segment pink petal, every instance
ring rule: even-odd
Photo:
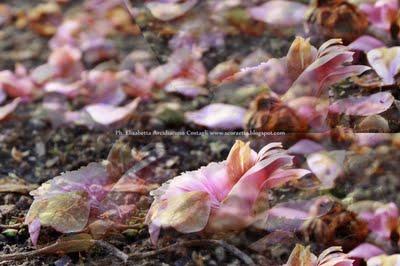
[[[247,110],[241,107],[233,105],[218,103],[208,105],[197,111],[185,113],[186,119],[191,122],[203,126],[213,129],[222,129],[227,130],[243,128],[244,122],[244,118]]]
[[[182,3],[177,3],[177,1],[159,2],[161,1],[151,1],[145,4],[146,6],[150,11],[153,16],[158,19],[163,21],[167,21],[172,20],[179,17],[183,15],[187,12],[193,7],[197,4],[198,0],[187,0]]]
[[[380,255],[385,253],[383,250],[376,246],[368,243],[365,243],[361,244],[352,250],[348,253],[348,256],[352,258],[361,258],[367,260],[372,257]]]
[[[297,154],[304,155],[318,152],[324,150],[324,147],[320,144],[311,140],[306,139],[302,139],[288,149],[288,152],[291,154]]]
[[[187,97],[194,98],[200,95],[205,95],[209,92],[206,89],[198,85],[192,81],[191,80],[183,79],[174,79],[166,85],[165,90],[166,91],[172,93],[177,93],[183,95]]]
[[[39,218],[35,218],[28,226],[28,229],[30,236],[31,241],[34,246],[38,245],[37,244],[38,239],[40,234],[41,225],[40,220]]]
[[[0,104],[1,104],[6,100],[7,96],[4,90],[0,87]]]
[[[373,37],[367,35],[363,35],[348,45],[348,47],[352,50],[357,50],[362,51],[366,53],[373,49],[379,48],[380,47],[384,47],[385,45],[383,42]]]
[[[18,105],[21,101],[21,99],[20,98],[16,98],[11,102],[3,106],[0,106],[0,121],[4,120],[4,119],[14,111],[15,111]]]
[[[49,82],[44,86],[44,90],[47,92],[52,93],[52,92],[61,94],[66,96],[72,98],[76,97],[79,93],[79,91],[80,87],[78,83],[66,84],[59,82]]]
[[[391,134],[387,133],[355,133],[356,139],[356,143],[360,146],[368,146],[373,147],[378,145],[384,142],[390,141],[391,139]]]
[[[390,108],[394,101],[393,95],[389,92],[379,92],[369,96],[357,97],[350,97],[346,99],[342,99],[335,102],[329,106],[329,111],[333,113],[337,113],[342,114],[358,116],[368,116],[382,113],[383,112]]]
[[[140,99],[138,98],[130,103],[122,107],[116,107],[112,105],[106,104],[96,104],[85,107],[85,111],[87,112],[96,123],[107,126],[121,121],[126,119],[133,114],[133,112],[137,107]]]
[[[316,175],[321,182],[321,186],[325,189],[334,187],[334,182],[336,178],[343,174],[343,165],[345,157],[345,150],[337,150],[337,151],[313,153],[307,157],[307,163],[312,172]]]
[[[394,80],[395,75],[399,73],[400,67],[400,47],[393,47],[389,48],[383,47],[385,48],[379,48],[371,50],[367,54],[368,61],[377,74],[382,78],[384,85],[390,85],[395,83],[395,78]]]
[[[294,26],[300,24],[304,21],[307,9],[307,5],[295,2],[282,0],[271,0],[260,6],[256,7],[249,8],[249,12],[252,18],[266,23],[275,26]]]

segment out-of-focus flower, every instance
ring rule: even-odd
[[[150,98],[152,94],[151,91],[154,85],[154,82],[147,71],[143,65],[139,63],[135,65],[135,72],[133,73],[129,71],[122,71],[117,74],[118,79],[119,79],[124,92],[128,95],[132,97],[141,97],[142,99],[146,99]]]
[[[382,80],[382,85],[390,85],[395,83],[395,76],[399,73],[400,69],[400,47],[393,47],[389,48],[384,47],[371,50],[367,53],[368,62]]]
[[[359,9],[368,15],[368,19],[371,24],[376,27],[389,31],[392,25],[397,19],[397,13],[399,8],[399,4],[397,0],[375,0],[377,1],[365,2],[361,2],[359,5]]]
[[[273,0],[267,2],[260,6],[256,7],[252,7],[248,9],[250,14],[252,18],[266,23],[273,26],[293,26],[301,24],[305,20],[306,12],[308,8],[307,5],[301,4],[301,3],[283,0]]]
[[[31,98],[34,94],[36,88],[34,83],[29,75],[28,70],[24,66],[20,64],[16,64],[14,72],[8,70],[0,71],[0,87],[11,97],[21,97],[25,99]]]
[[[287,262],[284,266],[296,266],[300,265],[309,266],[352,266],[354,260],[350,259],[348,255],[344,253],[341,247],[331,247],[325,250],[317,257],[310,251],[310,247],[305,247],[299,244],[298,243],[293,250]]]
[[[334,113],[350,115],[357,116],[368,116],[372,115],[379,114],[389,109],[392,105],[394,101],[393,95],[389,92],[380,92],[368,96],[356,97],[351,97],[343,99],[338,100],[329,106],[329,112]]]
[[[270,189],[281,185],[289,181],[297,179],[309,173],[308,169],[291,169],[293,157],[288,155],[282,148],[281,143],[271,143],[262,148],[258,154],[250,148],[248,143],[237,141],[230,151],[227,160],[219,163],[212,163],[195,171],[187,172],[167,182],[151,193],[155,199],[147,215],[146,221],[149,225],[149,230],[152,242],[156,243],[161,228],[173,228],[183,233],[190,233],[204,231],[211,233],[221,233],[243,229],[255,221],[254,206],[260,193],[264,189]]]
[[[51,3],[40,4],[38,5],[28,12],[27,16],[28,24],[31,29],[37,33],[46,37],[51,36],[56,33],[57,27],[62,23],[62,15],[61,10],[58,4],[50,2]]]
[[[126,95],[121,86],[121,84],[117,74],[113,72],[109,71],[103,71],[91,70],[83,73],[83,89],[85,92],[87,103],[93,104],[98,103],[114,105],[118,105],[124,101],[126,97]]]
[[[179,17],[183,15],[191,9],[197,4],[198,0],[186,0],[181,2],[178,0],[168,0],[164,1],[157,0],[159,1],[149,1],[144,4],[149,9],[151,13],[155,18],[163,21],[167,21],[172,20]]]
[[[400,254],[396,254],[392,255],[382,255],[370,258],[367,262],[367,266],[396,266],[400,265]]]
[[[201,109],[197,111],[187,112],[185,114],[186,119],[198,125],[204,126],[211,129],[219,129],[230,130],[243,128],[245,119],[246,109],[238,106],[227,104],[218,103],[214,103],[206,106]]]
[[[217,65],[208,73],[208,79],[211,84],[217,85],[224,81],[225,80],[227,80],[235,74],[240,70],[238,64],[232,60],[228,60]]]
[[[191,80],[197,84],[202,85],[206,83],[207,79],[207,72],[202,62],[198,59],[199,55],[192,54],[190,50],[186,49],[179,49],[172,54],[166,64],[159,66],[151,70],[150,75],[157,85],[161,87],[165,86],[174,79],[183,78]]]
[[[368,22],[367,15],[359,10],[356,6],[344,0],[322,1],[316,0],[311,3],[312,8],[308,15],[307,22],[309,26],[310,35],[315,36],[321,36],[321,35],[327,39],[334,38],[340,38],[347,44],[353,41],[360,36],[364,34],[368,26]]]

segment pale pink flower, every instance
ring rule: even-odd
[[[17,97],[21,97],[25,99],[31,98],[34,94],[36,88],[34,83],[29,74],[28,70],[24,66],[20,64],[16,64],[14,72],[8,70],[0,71],[0,89],[4,90],[9,96],[14,98]]]
[[[398,8],[399,10],[399,5],[397,0],[379,0],[375,1],[371,1],[370,3],[361,3],[359,6],[360,10],[367,14],[370,22],[373,26],[389,31],[392,24],[396,19]]]
[[[163,184],[160,188],[151,193],[155,199],[147,215],[146,221],[149,226],[149,230],[152,242],[156,244],[161,228],[173,228],[182,233],[190,233],[204,231],[210,233],[219,233],[242,230],[256,220],[256,216],[253,209],[259,195],[263,190],[277,187],[289,181],[297,179],[309,173],[308,169],[291,169],[293,157],[287,154],[280,143],[271,143],[262,148],[258,154],[243,142],[237,141],[231,150],[226,161],[210,164],[197,170],[184,173]]]

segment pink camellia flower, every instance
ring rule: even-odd
[[[226,161],[210,164],[197,170],[184,173],[163,184],[160,188],[151,193],[155,198],[146,218],[152,242],[156,244],[161,228],[173,228],[182,233],[204,232],[211,233],[221,233],[243,229],[255,221],[257,214],[254,208],[259,195],[262,190],[277,187],[289,181],[297,179],[309,173],[308,169],[291,169],[293,156],[288,155],[280,143],[270,143],[260,150],[258,154],[242,141],[237,141],[231,149]]]
[[[305,247],[299,244],[298,243],[293,250],[290,256],[288,262],[283,266],[296,266],[300,265],[309,266],[353,266],[353,261],[355,260],[349,259],[348,255],[343,252],[341,247],[330,247],[324,251],[317,257],[310,251],[310,247]]]

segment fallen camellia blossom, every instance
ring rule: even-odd
[[[249,8],[249,12],[252,18],[264,22],[273,26],[293,26],[301,24],[305,19],[306,13],[308,8],[307,5],[292,1],[280,0],[273,0],[267,2],[260,6],[256,7]]]
[[[172,20],[179,17],[183,15],[187,12],[197,4],[198,0],[187,0],[183,1],[175,0],[158,0],[154,1],[148,1],[145,5],[150,11],[155,18],[163,21],[167,21]]]
[[[356,97],[350,97],[345,99],[341,99],[336,101],[329,106],[329,112],[333,113],[350,115],[357,116],[369,116],[379,114],[389,109],[392,105],[394,101],[393,95],[389,92],[380,92],[368,96]]]
[[[28,226],[32,243],[36,246],[42,226],[49,226],[62,233],[79,233],[89,226],[91,233],[95,236],[104,235],[109,228],[118,229],[118,225],[125,223],[136,212],[135,202],[138,198],[137,195],[147,194],[154,186],[147,183],[136,175],[136,171],[128,171],[135,163],[130,151],[125,145],[117,143],[112,148],[106,162],[100,163],[92,163],[78,170],[64,173],[48,181],[30,193],[35,198],[24,221]]]
[[[219,103],[215,103],[206,106],[201,109],[197,111],[190,112],[186,112],[185,116],[187,120],[194,123],[198,125],[204,126],[211,129],[219,129],[230,130],[243,128],[246,111],[246,109],[238,106],[226,104]]]
[[[11,102],[2,106],[0,106],[0,121],[4,120],[6,118],[16,109],[18,105],[21,101],[21,99],[20,98],[16,98]]]
[[[293,250],[287,262],[284,266],[300,266],[298,265],[307,266],[353,266],[353,261],[355,260],[350,259],[348,255],[344,253],[341,247],[331,247],[325,250],[317,257],[310,251],[310,247],[305,247],[299,244],[298,243]]]
[[[382,85],[391,85],[395,83],[395,76],[399,73],[400,69],[400,47],[392,47],[388,48],[384,47],[383,48],[379,48],[371,50],[367,53],[367,58],[369,63],[374,70],[379,76],[382,80]]]
[[[156,244],[161,228],[173,228],[182,233],[190,233],[204,231],[210,233],[221,233],[243,229],[255,221],[257,215],[254,211],[255,204],[263,189],[269,189],[280,186],[288,181],[295,180],[309,173],[306,169],[291,169],[293,157],[287,154],[280,143],[271,143],[262,148],[258,154],[249,147],[249,143],[246,144],[238,140],[231,149],[226,161],[210,164],[197,170],[184,173],[163,184],[159,189],[151,192],[155,199],[146,217],[152,242]]]

